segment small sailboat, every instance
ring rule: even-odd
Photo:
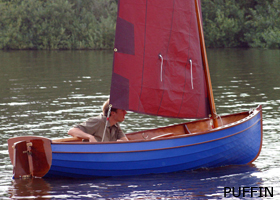
[[[174,125],[126,134],[128,141],[116,142],[99,142],[95,143],[85,142],[78,138],[51,139],[35,136],[25,136],[15,137],[8,140],[9,155],[14,168],[14,178],[33,177],[78,177],[121,176],[172,172],[202,168],[207,168],[231,165],[241,165],[251,163],[256,159],[260,153],[262,145],[262,107],[260,106],[247,112],[233,114],[217,117],[215,106],[204,40],[200,4],[200,0],[119,0],[114,52],[114,57],[110,97],[110,103],[116,108],[152,115],[197,120]]]

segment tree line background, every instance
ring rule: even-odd
[[[0,49],[113,49],[114,41],[117,11],[117,4],[118,0],[0,0]],[[226,48],[245,47],[280,48],[280,0],[201,0],[203,16],[204,31],[206,46],[212,48],[228,47]]]

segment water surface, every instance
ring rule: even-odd
[[[50,179],[12,180],[12,168],[7,149],[7,139],[15,136],[26,135],[38,135],[50,138],[56,138],[67,137],[67,132],[72,126],[100,113],[102,104],[109,96],[112,64],[113,60],[111,51],[0,51],[0,173],[0,197],[4,199],[33,199],[37,198],[54,199],[85,199],[89,198],[110,199],[134,199],[138,198],[147,199],[224,199],[223,187],[274,187],[274,198],[280,198],[280,150],[279,133],[280,125],[279,121],[280,89],[279,71],[280,55],[280,50],[240,49],[208,49],[208,57],[217,113],[220,115],[246,111],[259,105],[263,104],[263,125],[264,137],[262,151],[258,159],[251,165],[226,167],[213,169],[207,169],[166,174],[124,177],[89,179]],[[125,133],[183,122],[182,120],[141,115],[129,112],[125,121],[121,125]],[[249,195],[244,198],[251,199]]]

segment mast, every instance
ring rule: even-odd
[[[219,127],[218,126],[217,116],[216,111],[213,93],[212,88],[211,80],[208,62],[206,51],[205,43],[204,38],[202,23],[200,11],[200,6],[198,2],[198,0],[195,0],[195,2],[196,12],[198,25],[199,33],[201,48],[201,52],[202,56],[203,64],[206,80],[208,96],[209,96],[210,109],[211,113],[211,117],[213,120],[214,129],[215,128]]]

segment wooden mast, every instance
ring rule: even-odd
[[[198,0],[195,0],[196,13],[198,25],[199,35],[200,36],[201,52],[203,61],[203,65],[205,73],[207,88],[210,104],[211,118],[212,116],[214,128],[217,128],[218,126],[217,116],[216,111],[213,93],[212,88],[211,80],[208,62],[206,51],[205,43],[204,38],[203,29],[200,11],[200,6],[198,2]]]

